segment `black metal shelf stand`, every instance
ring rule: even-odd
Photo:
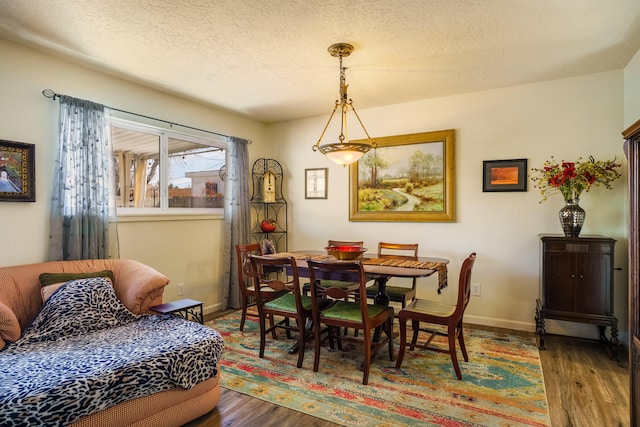
[[[255,161],[252,168],[252,180],[253,190],[250,202],[252,210],[252,226],[251,231],[254,241],[261,243],[264,240],[272,240],[275,246],[276,252],[285,252],[288,250],[287,227],[288,216],[287,209],[287,202],[284,197],[282,192],[283,182],[283,169],[279,162],[273,159],[260,158]],[[270,171],[275,177],[275,201],[271,202],[266,202],[264,197],[263,178]],[[273,219],[276,223],[276,230],[269,232],[263,231],[261,227],[261,222],[265,219]]]

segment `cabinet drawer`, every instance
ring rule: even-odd
[[[581,243],[575,242],[545,242],[545,250],[548,251],[564,252],[579,253],[583,253],[592,252],[605,254],[608,253],[612,253],[613,245],[608,243],[588,242]]]

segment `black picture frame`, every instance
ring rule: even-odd
[[[35,202],[35,145],[12,141],[0,140],[0,201],[19,202]]]
[[[507,159],[505,160],[487,160],[483,161],[483,192],[527,192],[527,159]]]

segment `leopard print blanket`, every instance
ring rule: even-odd
[[[223,351],[223,340],[217,331],[194,322],[171,316],[133,315],[118,299],[109,281],[101,277],[70,281],[53,294],[19,340],[0,351],[0,426],[63,426],[75,421],[82,417],[125,401],[177,387],[188,389],[205,380],[217,375],[219,359]]]

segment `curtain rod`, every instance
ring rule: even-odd
[[[198,128],[168,121],[136,113],[112,107],[107,106],[109,109],[120,112],[144,118],[168,124],[171,126],[178,126],[189,129],[203,132],[215,135],[224,137],[229,138],[230,136],[211,131]],[[50,89],[46,89],[42,91],[42,95],[55,101],[57,97],[63,96],[55,92]],[[248,140],[248,144],[252,144],[252,140]]]

